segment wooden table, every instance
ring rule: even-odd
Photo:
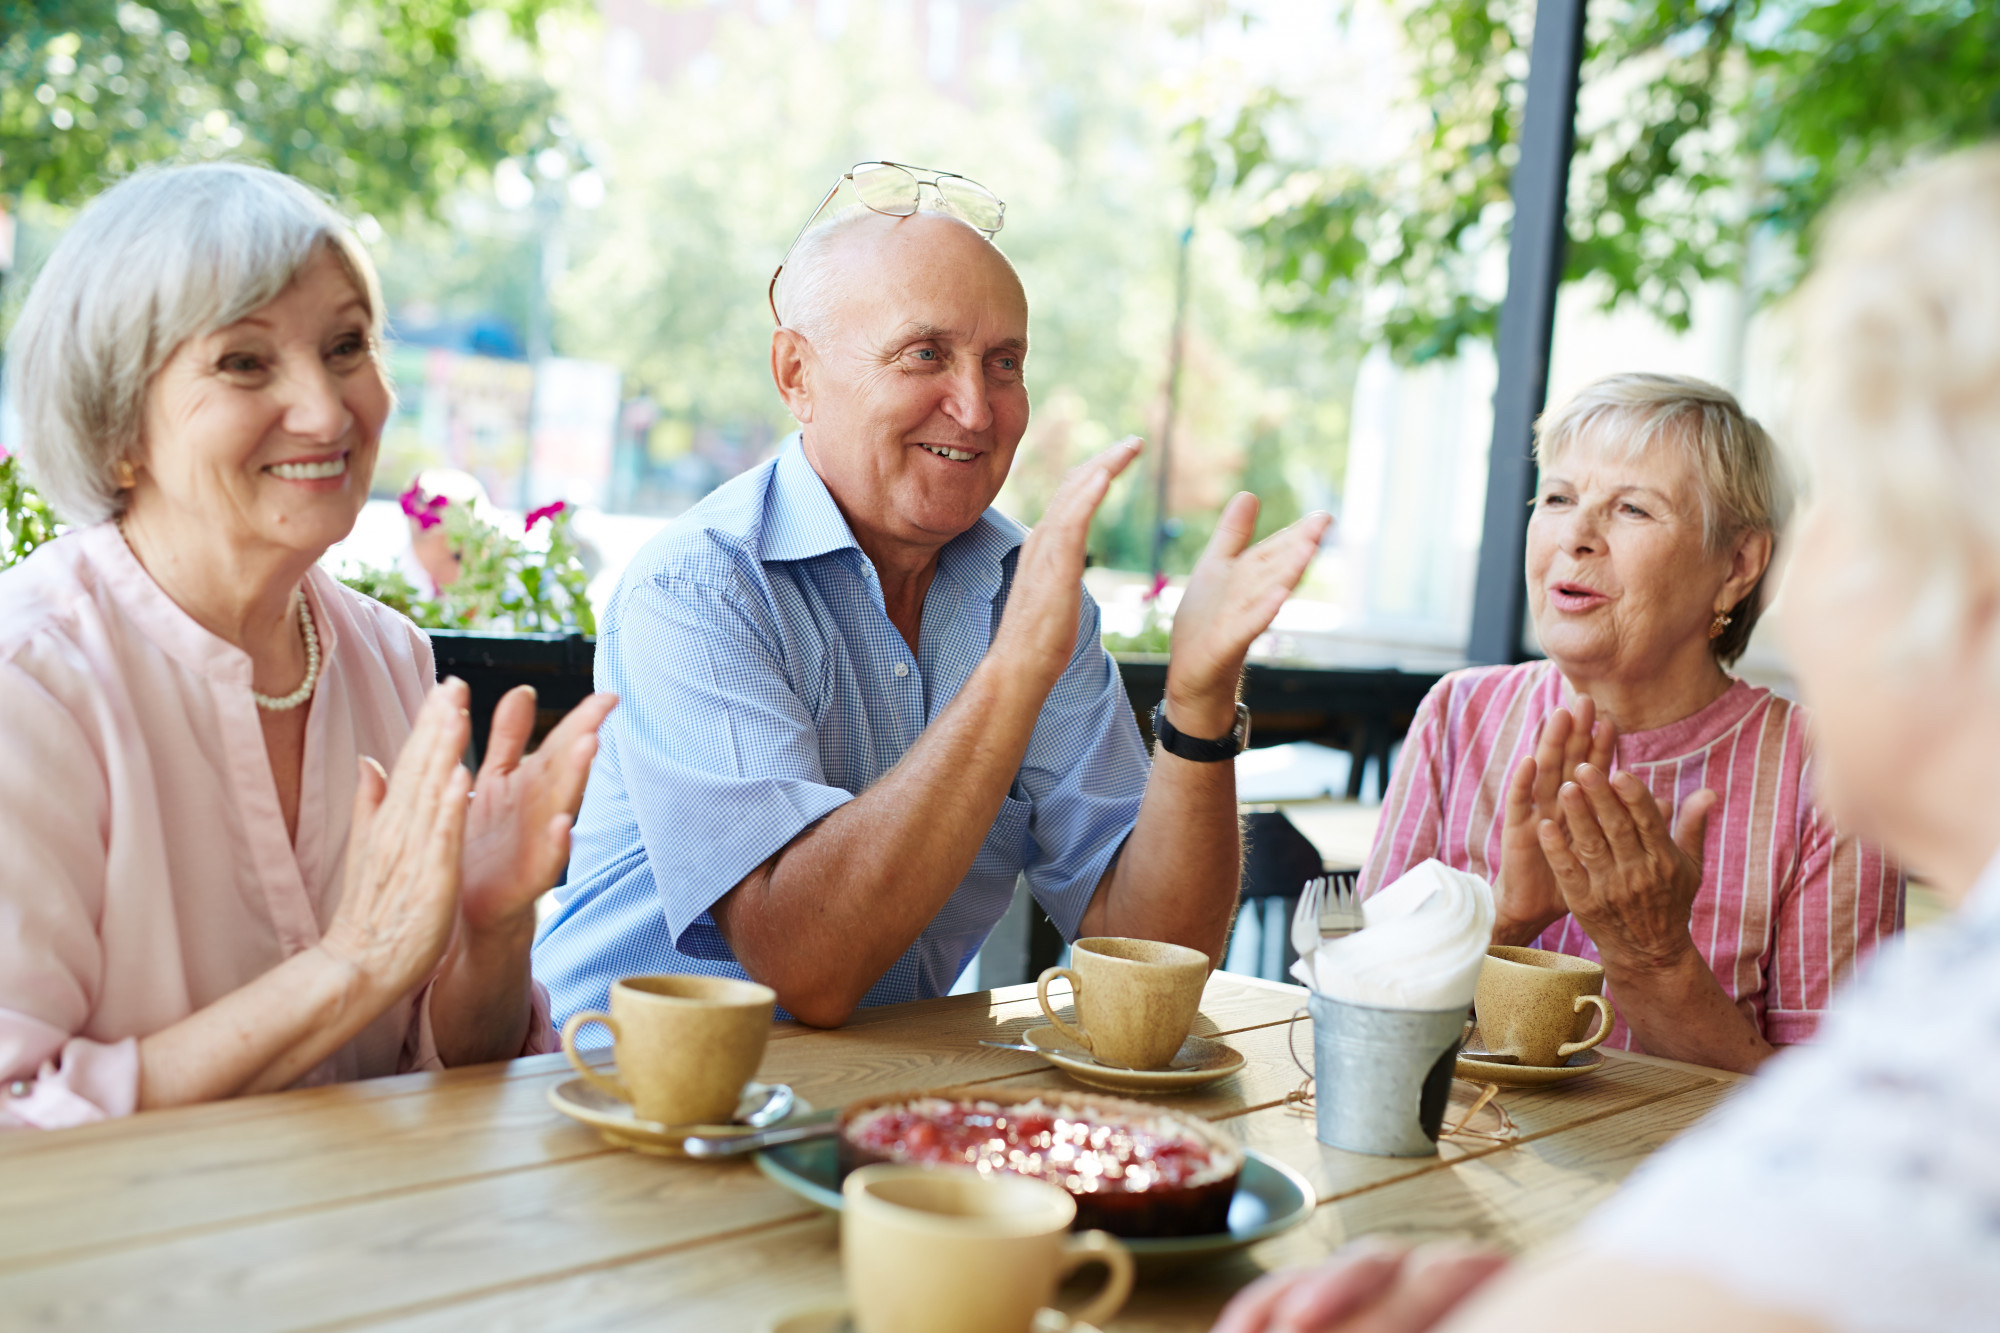
[[[547,1089],[571,1074],[559,1056],[191,1107],[58,1133],[0,1135],[0,1324],[11,1329],[554,1329],[753,1330],[784,1309],[838,1297],[837,1229],[832,1220],[765,1179],[749,1163],[695,1164],[616,1151],[548,1107]],[[1322,1147],[1286,1095],[1302,1081],[1287,1052],[1287,1024],[1304,997],[1298,989],[1218,973],[1210,982],[1197,1032],[1223,1036],[1249,1058],[1245,1070],[1219,1087],[1171,1100],[1305,1173],[1321,1199],[1311,1222],[1244,1254],[1147,1281],[1112,1330],[1204,1330],[1227,1298],[1264,1268],[1316,1259],[1357,1234],[1473,1235],[1512,1249],[1539,1244],[1569,1228],[1641,1160],[1716,1105],[1735,1076],[1641,1057],[1614,1057],[1603,1072],[1557,1090],[1502,1094],[1523,1136],[1508,1146],[1447,1144],[1437,1159],[1369,1158]],[[786,1081],[820,1108],[865,1095],[967,1082],[1074,1087],[1032,1056],[974,1045],[976,1037],[1012,1038],[1041,1020],[1028,986],[865,1012],[839,1032],[779,1025],[759,1076]],[[1300,1053],[1310,1061],[1309,1025],[1299,1023]]]

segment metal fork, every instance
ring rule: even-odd
[[[1320,940],[1338,939],[1365,927],[1365,920],[1358,894],[1358,876],[1352,872],[1341,872],[1314,882],[1325,886],[1320,900],[1317,927]]]

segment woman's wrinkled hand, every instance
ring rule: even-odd
[[[465,684],[453,678],[433,688],[390,774],[374,759],[363,759],[349,836],[341,902],[318,947],[352,969],[379,995],[399,995],[411,989],[435,967],[449,941],[456,919],[470,776],[459,761],[469,735]]]
[[[1681,964],[1694,949],[1690,933],[1691,908],[1701,886],[1706,823],[1718,797],[1706,788],[1693,794],[1682,808],[1678,830],[1670,834],[1667,819],[1645,784],[1628,772],[1609,778],[1596,765],[1583,765],[1558,794],[1559,819],[1544,819],[1537,828],[1540,845],[1571,914],[1593,940],[1608,971],[1635,969],[1663,971]]]
[[[597,748],[597,731],[618,702],[616,695],[595,692],[569,712],[531,755],[523,754],[537,717],[533,687],[520,686],[508,692],[496,707],[467,817],[463,859],[462,911],[468,930],[476,935],[533,929],[535,901],[555,883],[569,859],[571,830]]]
[[[1540,843],[1540,823],[1559,818],[1558,791],[1585,762],[1608,772],[1616,746],[1617,730],[1611,718],[1597,718],[1593,701],[1584,695],[1573,709],[1557,708],[1542,724],[1533,755],[1520,762],[1510,778],[1503,804],[1502,856],[1495,888],[1495,942],[1516,945],[1527,945],[1569,910]]]
[[[1285,1270],[1268,1275],[1239,1293],[1225,1309],[1211,1333],[1422,1333],[1438,1323],[1508,1262],[1502,1254],[1461,1242],[1434,1243],[1413,1249],[1374,1238],[1352,1243],[1317,1268]]]

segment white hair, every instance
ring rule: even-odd
[[[1535,424],[1534,457],[1546,471],[1569,445],[1588,432],[1597,441],[1621,446],[1628,457],[1636,457],[1662,444],[1682,452],[1696,477],[1703,519],[1704,546],[1712,556],[1747,530],[1766,532],[1775,540],[1790,515],[1795,488],[1766,429],[1745,413],[1732,393],[1705,381],[1681,375],[1630,373],[1605,377],[1585,387],[1561,407],[1545,413]],[[1710,645],[1721,663],[1733,663],[1744,651],[1764,605],[1762,576],[1731,611],[1731,623]]]
[[[1842,209],[1829,227],[1817,269],[1800,294],[1796,421],[1816,488],[1854,530],[1863,560],[1850,576],[1894,583],[1909,608],[1885,637],[1909,654],[1929,654],[1949,647],[1967,628],[1982,594],[2000,571],[2000,349],[2000,149],[1988,147],[1955,155],[1905,177],[1892,189]]]
[[[140,455],[146,395],[157,373],[186,340],[232,324],[275,299],[322,247],[338,259],[361,292],[378,346],[384,310],[376,272],[347,223],[325,198],[287,175],[242,163],[145,168],[99,195],[65,234],[34,283],[8,342],[8,372],[23,427],[22,461],[30,480],[59,513],[76,524],[101,521],[121,513],[127,494],[118,487],[119,465]]]
[[[838,211],[803,234],[793,247],[778,278],[773,296],[775,308],[783,326],[801,334],[810,342],[818,342],[831,332],[839,305],[846,292],[847,268],[839,261],[840,241],[861,224],[887,216],[856,203]],[[982,238],[1014,273],[1012,263],[991,239],[952,214],[924,208],[919,214],[947,218]]]

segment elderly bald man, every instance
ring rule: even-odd
[[[992,507],[1029,420],[1027,301],[1018,275],[990,239],[1000,212],[965,207],[971,182],[944,176],[933,200],[911,177],[902,216],[877,211],[881,181],[850,173],[865,204],[801,233],[773,285],[772,374],[800,429],[771,461],[721,487],[641,551],[602,620],[597,681],[625,701],[605,733],[575,833],[570,880],[534,951],[559,1017],[602,1004],[617,977],[657,971],[751,977],[774,988],[785,1011],[814,1026],[838,1026],[857,1008],[945,994],[1008,906],[1019,873],[1066,936],[1125,935],[1180,942],[1219,958],[1236,898],[1240,855],[1232,763],[1246,730],[1235,696],[1244,655],[1300,577],[1331,519],[1319,513],[1251,548],[1256,498],[1235,496],[1191,578],[1175,622],[1160,751],[1150,764],[1082,579],[1088,524],[1112,479],[1137,457],[1137,442],[1115,446],[1070,473],[1032,534]]]

